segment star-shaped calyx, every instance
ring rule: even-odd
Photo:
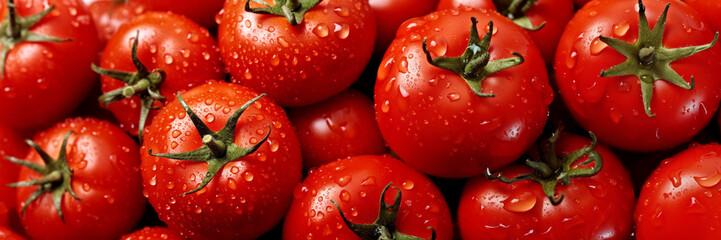
[[[139,30],[134,39],[131,52],[131,59],[137,70],[136,72],[128,72],[105,69],[99,67],[91,63],[91,67],[96,73],[116,79],[125,83],[125,87],[119,88],[105,93],[98,98],[99,102],[105,106],[120,100],[138,95],[141,100],[140,118],[138,125],[138,135],[141,143],[143,139],[143,131],[149,111],[152,107],[155,100],[162,101],[166,99],[159,93],[160,86],[167,76],[162,69],[156,69],[149,71],[138,58],[137,54],[137,50],[139,35]]]
[[[561,185],[570,185],[570,178],[591,177],[600,172],[603,166],[603,160],[601,156],[595,149],[597,142],[596,136],[591,131],[589,134],[592,140],[591,145],[575,151],[569,154],[560,157],[556,155],[556,149],[555,145],[560,133],[560,129],[557,129],[548,140],[545,148],[541,147],[544,144],[539,144],[541,154],[540,159],[527,159],[525,163],[528,168],[534,171],[528,174],[523,174],[510,179],[503,177],[501,173],[493,174],[487,169],[486,174],[489,180],[498,180],[507,183],[512,183],[523,180],[529,180],[537,182],[541,184],[543,192],[549,199],[553,205],[559,205],[566,195],[562,194],[557,199],[555,189],[559,182]],[[587,154],[589,158],[572,169],[573,165],[577,160]],[[591,163],[595,163],[593,167],[583,167]]]
[[[482,92],[482,81],[492,74],[515,66],[523,63],[524,59],[518,52],[512,52],[516,57],[490,61],[490,55],[489,50],[493,29],[493,23],[491,20],[488,24],[489,31],[480,39],[477,28],[477,19],[471,16],[472,25],[470,29],[469,43],[464,53],[458,57],[438,57],[433,59],[430,52],[428,51],[426,42],[428,38],[424,38],[422,47],[428,62],[434,66],[452,71],[458,74],[464,79],[475,94],[481,97],[494,97],[495,95]]]
[[[0,26],[0,42],[3,46],[0,50],[0,55],[1,61],[0,66],[2,69],[2,78],[5,78],[5,68],[8,52],[17,45],[24,42],[58,42],[69,41],[72,39],[63,39],[31,32],[30,29],[47,15],[55,9],[54,5],[39,13],[26,17],[22,17],[18,16],[15,7],[14,0],[7,0],[8,14]]]
[[[216,132],[210,130],[185,102],[178,92],[177,97],[178,101],[192,121],[202,139],[203,145],[196,150],[187,152],[177,153],[152,153],[152,149],[148,150],[151,156],[161,157],[178,160],[205,162],[208,164],[208,170],[201,183],[198,187],[188,192],[182,194],[181,196],[194,193],[205,187],[226,164],[237,160],[243,157],[251,154],[258,150],[261,145],[266,142],[272,130],[268,124],[268,134],[260,141],[252,147],[240,147],[234,143],[235,137],[235,130],[238,120],[244,111],[253,103],[267,94],[262,94],[245,103],[235,112],[228,119],[224,127],[220,130]]]
[[[45,165],[38,164],[13,157],[6,156],[5,159],[16,164],[26,167],[42,175],[42,178],[7,184],[11,187],[18,187],[39,186],[36,190],[25,202],[20,212],[24,214],[26,209],[30,204],[33,201],[43,194],[47,193],[51,193],[53,202],[60,218],[64,223],[64,217],[61,208],[62,199],[65,192],[69,193],[75,199],[80,200],[71,187],[71,180],[73,173],[69,167],[67,162],[66,149],[68,138],[74,132],[70,131],[64,136],[58,157],[55,160],[51,157],[34,142],[26,139],[26,143],[38,153]]]
[[[288,20],[291,25],[296,25],[302,23],[305,13],[317,5],[322,1],[320,0],[274,0],[273,6],[268,5],[264,0],[247,0],[245,6],[245,11],[250,12],[264,14],[271,14],[280,16],[284,16]],[[266,6],[261,8],[250,8],[250,1]]]
[[[386,204],[384,200],[388,189],[391,188],[392,182],[391,182],[382,190],[380,200],[380,207],[377,219],[371,224],[358,224],[350,222],[345,216],[337,202],[329,200],[335,205],[341,216],[345,224],[359,237],[364,240],[424,240],[421,238],[408,235],[397,231],[396,226],[396,222],[401,204],[402,194],[400,189],[396,187],[392,187],[397,190],[393,205]],[[431,227],[429,227],[432,233],[432,237],[428,240],[434,240],[436,236],[435,230]]]
[[[685,89],[689,90],[693,89],[695,83],[692,75],[690,84],[685,80],[674,70],[670,66],[671,62],[690,56],[710,48],[717,42],[719,35],[717,31],[713,41],[709,44],[671,49],[663,47],[663,38],[667,14],[671,3],[667,4],[662,14],[653,29],[650,28],[648,20],[645,14],[645,7],[641,0],[638,1],[639,11],[639,32],[637,42],[633,44],[617,39],[600,36],[599,39],[626,57],[626,61],[606,70],[601,71],[600,77],[610,77],[630,75],[634,75],[640,80],[644,109],[646,113],[650,118],[656,115],[651,113],[651,103],[654,87],[654,82],[658,80],[663,80]]]
[[[510,19],[519,26],[527,30],[534,31],[540,30],[546,23],[545,21],[538,26],[534,27],[529,18],[524,14],[539,0],[493,0],[494,5],[498,10],[501,15],[505,16]]]

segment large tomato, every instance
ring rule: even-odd
[[[6,185],[17,181],[19,166],[6,161],[4,158],[8,156],[15,157],[20,157],[26,153],[27,146],[23,142],[18,133],[7,127],[0,125],[0,226],[10,226],[10,223],[16,219],[15,215],[16,189],[15,189]]]
[[[289,113],[289,118],[297,130],[301,144],[303,156],[304,167],[308,169],[319,166],[343,158],[360,155],[383,154],[386,150],[384,142],[376,122],[371,100],[358,91],[350,89],[322,102],[308,106],[291,109]]]
[[[494,10],[511,19],[525,29],[538,47],[547,65],[552,65],[557,44],[566,25],[573,15],[573,2],[570,0],[534,0],[518,1],[496,0],[440,0],[437,10],[466,7],[479,8]]]
[[[548,106],[553,98],[544,63],[536,47],[523,29],[494,11],[465,9],[457,10],[453,9],[432,13],[422,18],[415,18],[404,23],[386,54],[378,71],[375,93],[376,118],[384,138],[394,153],[419,171],[437,176],[459,178],[478,175],[488,167],[495,169],[513,162],[530,147],[542,131],[548,114]],[[459,73],[434,66],[426,57],[439,61],[459,61],[454,67]],[[477,18],[483,35],[493,21],[493,30],[480,41],[472,17]],[[428,57],[424,51],[423,42],[427,42]],[[466,60],[450,58],[462,55]],[[469,35],[473,40],[469,48]],[[487,44],[490,37],[490,51]],[[459,66],[467,62],[468,66]]]
[[[221,14],[218,32],[221,55],[229,73],[234,77],[234,81],[245,85],[264,93],[283,106],[302,106],[321,101],[341,92],[353,83],[360,75],[371,56],[376,30],[376,25],[373,13],[366,0],[326,0],[322,1],[304,0],[276,0],[273,7],[267,7],[250,0],[227,1]],[[283,9],[296,2],[300,6],[289,6],[293,11],[287,11],[288,17],[282,15]],[[254,12],[249,12],[245,10],[247,4]],[[280,15],[264,14],[260,12],[272,12]]]
[[[632,217],[635,198],[629,174],[615,155],[606,148],[580,136],[556,133],[550,140],[542,143],[541,162],[529,160],[537,165],[542,162],[551,172],[545,177],[541,171],[532,172],[530,167],[512,166],[499,170],[499,174],[490,178],[498,178],[501,172],[503,177],[509,179],[520,177],[518,181],[511,183],[488,179],[484,176],[471,179],[465,186],[458,209],[458,222],[462,239],[610,239],[627,240],[633,231]]]
[[[715,45],[714,35],[696,11],[679,1],[645,0],[645,7],[635,0],[619,0],[615,1],[594,1],[589,3],[576,14],[564,32],[557,52],[555,66],[560,93],[577,122],[586,129],[596,133],[601,141],[615,147],[633,151],[651,151],[671,148],[690,139],[709,123],[718,107],[721,94],[721,82],[716,80],[721,73],[721,48]],[[665,23],[657,21],[663,14]],[[665,15],[664,7],[669,7]]]
[[[417,172],[400,161],[386,156],[365,155],[344,159],[327,164],[310,173],[306,179],[295,189],[293,202],[284,223],[283,239],[381,239],[378,234],[389,234],[397,237],[400,234],[413,236],[429,240],[434,232],[439,240],[452,240],[453,230],[449,210],[443,196],[436,186],[425,176]],[[367,231],[358,231],[357,224],[366,224]],[[339,209],[348,221],[344,221]],[[415,239],[413,238],[393,238],[397,239]]]
[[[14,17],[27,19],[30,15],[44,16],[38,21],[17,21],[17,32],[10,31],[11,25],[7,21],[9,14],[6,1],[0,2],[0,18],[4,19],[0,35],[2,50],[8,52],[0,57],[0,84],[0,111],[5,117],[0,118],[0,123],[16,129],[36,130],[50,125],[66,117],[77,107],[89,92],[96,78],[88,66],[97,59],[97,51],[101,48],[93,21],[80,0],[20,0],[14,2]]]
[[[436,7],[438,0],[368,0],[369,4],[375,15],[377,26],[377,30],[374,51],[380,58],[396,35],[396,32],[399,26],[405,21],[411,18],[423,16],[433,11]]]
[[[150,122],[157,111],[150,111],[150,108],[162,106],[161,101],[174,99],[177,92],[189,89],[210,79],[222,79],[224,75],[216,43],[207,30],[185,17],[168,12],[148,12],[137,17],[120,27],[107,43],[101,59],[100,67],[107,70],[94,69],[103,75],[101,88],[105,94],[100,97],[100,102],[112,112],[120,122],[120,126],[133,135],[138,135],[139,128]]]
[[[270,229],[282,219],[292,198],[293,187],[301,181],[301,152],[297,137],[283,109],[266,97],[261,96],[249,88],[235,84],[213,81],[182,93],[177,99],[167,104],[158,114],[146,130],[145,140],[141,149],[143,184],[150,202],[164,222],[173,230],[191,239],[254,239]]]
[[[142,215],[146,202],[142,195],[142,184],[139,170],[140,160],[137,144],[121,129],[107,122],[89,118],[77,118],[66,120],[34,136],[35,146],[22,161],[29,166],[21,169],[18,181],[34,185],[18,187],[16,205],[26,232],[33,239],[117,239],[124,233],[131,230]],[[20,158],[13,161],[20,164]]]
[[[222,8],[225,0],[126,0],[129,6],[139,7],[145,10],[156,11],[160,11],[164,12],[168,11],[183,15],[191,19],[204,27],[212,27],[216,25],[215,19],[216,15]]]
[[[721,158],[721,145],[713,143],[706,145],[694,146],[668,159],[664,160],[648,179],[641,192],[635,209],[636,236],[638,240],[653,239],[693,239],[706,240],[717,239],[721,234],[721,205],[717,204],[721,201]]]

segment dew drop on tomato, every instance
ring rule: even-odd
[[[536,204],[537,200],[535,195],[529,192],[522,192],[503,201],[503,208],[508,211],[517,213],[521,213],[530,211]]]

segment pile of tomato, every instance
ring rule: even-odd
[[[0,4],[0,158],[0,239],[463,239],[720,239],[721,231],[721,140],[717,112],[721,98],[721,14],[719,0],[166,0],[3,0]]]

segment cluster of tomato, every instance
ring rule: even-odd
[[[721,152],[718,124],[711,124],[721,101],[721,44],[717,44],[721,23],[721,3],[717,0],[374,0],[90,0],[8,0],[0,4],[3,20],[0,30],[0,157],[0,239],[205,239],[718,239],[721,235]]]

